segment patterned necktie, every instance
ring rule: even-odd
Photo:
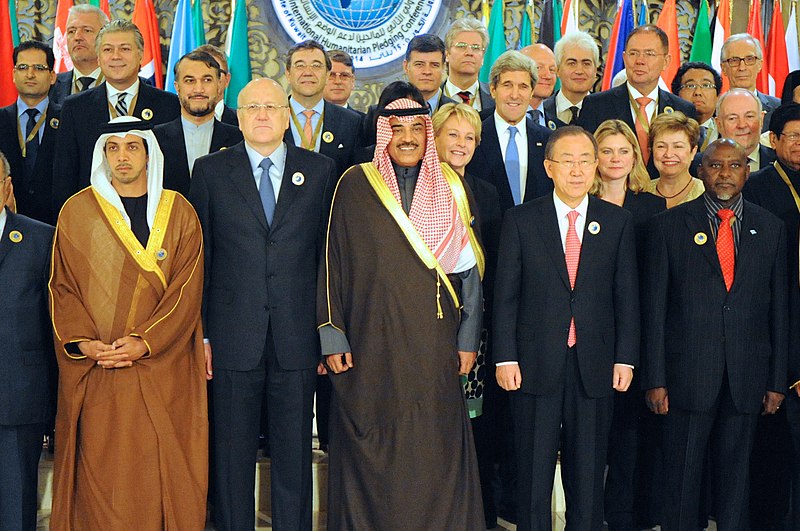
[[[118,95],[118,99],[116,104],[115,109],[119,116],[126,116],[128,112],[128,107],[126,101],[125,101],[127,94],[126,92],[123,92]]]
[[[26,157],[25,155],[24,165],[28,174],[31,174],[35,164],[39,146],[39,137],[38,132],[31,139],[26,142]],[[25,130],[25,139],[27,140],[33,131],[36,124],[36,119],[39,113],[38,109],[30,108],[25,111],[28,116],[28,118]]]
[[[79,78],[78,79],[79,91],[84,91],[88,89],[89,87],[95,80],[93,77],[89,76],[84,76]]]
[[[259,165],[262,169],[259,186],[259,194],[267,221],[268,225],[272,224],[275,209],[276,205],[274,189],[271,179],[269,175],[269,170],[273,164],[269,158],[264,158]]]
[[[734,216],[734,212],[730,209],[720,209],[716,214],[721,220],[717,235],[716,247],[727,291],[730,291],[734,279],[735,259],[735,250],[732,230],[731,225],[731,221]]]
[[[577,121],[579,110],[580,109],[576,106],[572,106],[568,109],[571,113],[571,117],[569,121],[568,125],[575,125]]]
[[[565,248],[565,257],[571,289],[574,289],[580,256],[581,244],[576,231],[575,223],[579,213],[573,210],[568,213],[569,226],[566,237]],[[568,347],[573,347],[576,343],[576,333],[574,319],[571,320],[568,338]]]
[[[471,92],[467,91],[461,91],[456,94],[459,96],[463,103],[470,105],[472,96]]]
[[[541,112],[537,109],[532,109],[528,111],[528,113],[534,122],[535,123],[541,125],[540,120]]]
[[[313,110],[305,110],[301,113],[306,117],[305,123],[303,129],[304,146],[308,149],[313,151],[315,147],[312,143],[313,132],[312,127],[312,118],[316,112]]]
[[[514,204],[519,205],[521,201],[520,166],[518,146],[515,141],[515,136],[518,130],[515,126],[508,127],[509,135],[509,139],[506,150],[505,165],[507,177],[510,187]]]
[[[654,100],[645,96],[637,98],[635,100],[638,105],[638,111],[635,122],[636,135],[641,149],[644,163],[647,164],[650,158],[650,152],[648,138],[648,132],[649,120],[646,111],[646,106]],[[643,119],[645,123],[641,123]]]

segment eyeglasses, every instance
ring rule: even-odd
[[[794,132],[792,133],[781,133],[777,136],[781,136],[785,139],[792,143],[796,143],[796,142],[800,141],[800,133],[796,133]]]
[[[642,57],[646,59],[653,59],[657,57],[667,55],[664,53],[659,53],[653,50],[643,50],[645,51],[637,50],[631,50],[629,51],[625,51],[624,54],[632,59],[636,60]]]
[[[748,66],[753,66],[758,60],[762,59],[753,55],[744,57],[731,57],[727,59],[722,61],[723,62],[728,64],[732,68],[737,68],[742,61]]]
[[[554,163],[560,164],[572,169],[580,168],[582,170],[586,169],[597,162],[596,160],[578,160],[560,161],[551,159],[547,159]]]
[[[453,45],[453,47],[462,52],[468,49],[474,52],[481,52],[486,49],[480,44],[470,44],[463,42],[458,42]]]
[[[713,89],[716,90],[716,85],[709,83],[695,84],[697,83],[687,83],[682,85],[681,85],[679,90],[683,90],[687,89],[693,91],[699,88],[705,90],[709,90]]]
[[[352,73],[344,72],[335,73],[337,72],[331,72],[330,71],[329,76],[332,80],[336,80],[347,81],[354,78],[354,76]]]
[[[20,72],[25,72],[32,68],[34,70],[37,72],[48,72],[51,70],[49,66],[44,64],[35,64],[31,65],[25,64],[19,64],[14,66],[14,69]]]
[[[266,111],[266,113],[272,115],[283,109],[288,109],[288,105],[262,104],[258,104],[254,103],[245,105],[239,107],[239,111],[240,109],[250,116],[255,116],[262,110]]]
[[[293,70],[310,70],[314,72],[320,72],[325,68],[325,64],[319,62],[315,62],[308,64],[302,62],[292,63],[291,68]]]

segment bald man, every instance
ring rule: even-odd
[[[552,95],[558,81],[556,61],[553,51],[544,44],[538,43],[524,47],[519,51],[536,62],[538,73],[538,80],[534,88],[533,95],[530,100],[528,113],[537,124],[554,129],[560,125],[566,125],[553,113],[547,113],[543,102]]]

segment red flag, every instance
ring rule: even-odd
[[[762,51],[766,49],[764,42],[764,34],[761,19],[761,0],[751,0],[749,19],[747,29],[747,33],[757,40],[761,47]],[[762,62],[762,68],[759,72],[756,79],[756,89],[762,93],[769,94],[768,68],[769,64],[768,57],[765,55]]]
[[[68,52],[66,33],[66,28],[69,9],[73,6],[73,0],[58,0],[53,41],[53,49],[55,56],[55,72],[57,73],[69,71],[74,67]]]
[[[656,25],[666,33],[669,41],[669,52],[671,60],[666,70],[662,73],[661,77],[666,86],[670,86],[682,61],[679,36],[678,32],[677,17],[676,0],[666,0],[658,17]]]
[[[731,0],[719,0],[714,19],[713,28],[713,37],[711,63],[718,73],[722,73],[721,64],[721,52],[723,43],[731,34],[730,26],[731,22]],[[722,92],[726,92],[730,86],[727,77],[723,76],[723,81]]]
[[[768,66],[768,76],[769,90],[764,92],[780,98],[782,94],[784,82],[789,72],[787,52],[785,42],[785,34],[780,0],[774,0],[773,14],[770,26],[765,54],[765,61]]]
[[[15,102],[17,97],[17,91],[13,81],[12,71],[14,66],[13,61],[13,50],[14,48],[12,36],[9,2],[0,1],[0,106],[8,106]]]
[[[99,5],[100,9],[110,18],[109,4],[108,0],[100,0]]]
[[[163,76],[161,50],[159,36],[159,29],[154,7],[152,0],[136,0],[132,17],[133,23],[138,27],[144,38],[144,49],[142,61],[140,69],[140,75],[146,79],[152,80],[153,85],[159,88],[163,89]]]

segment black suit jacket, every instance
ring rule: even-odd
[[[0,149],[9,161],[16,202],[17,212],[48,224],[52,224],[56,218],[52,208],[52,185],[56,138],[60,122],[60,107],[50,101],[47,110],[46,123],[42,126],[44,130],[33,170],[30,174],[26,170],[18,138],[17,103],[0,109]]]
[[[154,133],[164,154],[164,167],[163,186],[168,189],[175,190],[187,197],[190,186],[190,174],[185,145],[185,138],[180,117],[172,121],[154,127]],[[242,134],[238,128],[221,122],[215,119],[211,141],[210,153],[232,146],[242,141]]]
[[[769,128],[772,112],[781,104],[781,100],[779,98],[762,93],[757,91],[757,95],[762,105],[762,112],[765,113],[762,128],[762,133],[769,130]]]
[[[780,219],[754,204],[745,201],[733,284],[730,293],[726,290],[714,240],[711,233],[704,198],[700,198],[676,207],[654,218],[646,252],[648,282],[644,293],[645,341],[642,370],[643,388],[667,387],[671,406],[692,411],[707,411],[715,405],[726,374],[733,402],[740,413],[758,414],[766,390],[787,393],[788,315],[786,281],[786,233]],[[706,243],[697,243],[700,236]]]
[[[55,373],[55,354],[48,310],[48,282],[53,231],[52,227],[7,210],[6,224],[0,239],[0,298],[3,302],[3,318],[0,324],[0,361],[4,369],[0,372],[0,425],[17,425],[46,422],[53,412],[54,398],[50,392]],[[10,238],[12,232],[19,233],[21,239],[16,243]]]
[[[56,148],[56,159],[59,163],[54,167],[53,184],[53,198],[56,213],[70,196],[89,185],[94,146],[102,128],[110,120],[105,82],[98,87],[73,95],[66,99],[62,108],[61,119]],[[150,86],[140,77],[138,99],[131,115],[156,125],[173,120],[180,115],[180,106],[177,96]],[[145,119],[142,115],[145,110],[150,118]]]
[[[268,226],[244,144],[240,143],[231,148],[199,158],[194,168],[189,197],[197,212],[203,229],[205,256],[205,283],[203,303],[204,330],[212,345],[215,368],[240,371],[255,369],[264,353],[267,331],[270,326],[279,365],[286,370],[310,369],[317,366],[320,358],[320,348],[316,325],[316,279],[319,253],[323,244],[332,188],[335,183],[335,165],[330,158],[287,144],[286,163],[272,225]]]
[[[569,125],[558,118],[556,102],[556,95],[554,94],[543,101],[543,105],[545,117],[545,121],[549,129],[552,129]]]
[[[503,223],[495,289],[493,334],[495,362],[518,361],[522,376],[521,392],[542,395],[560,392],[566,366],[567,342],[571,318],[575,320],[577,361],[584,389],[589,397],[597,398],[613,395],[613,367],[616,363],[638,365],[640,324],[637,271],[633,222],[630,212],[590,195],[581,248],[580,258],[574,290],[570,285],[553,197],[548,195],[506,211]],[[594,235],[589,231],[591,222],[599,223],[599,230]]]
[[[220,121],[225,124],[231,125],[238,128],[239,124],[238,117],[236,110],[226,105],[225,104],[223,111]]]
[[[55,84],[51,87],[49,95],[51,103],[55,103],[59,105],[63,104],[64,100],[72,93],[72,85],[73,69],[66,72],[58,73],[57,75]]]
[[[487,181],[495,187],[499,196],[501,208],[504,212],[514,205],[511,189],[509,185],[493,115],[483,120],[482,127],[481,142],[476,148],[472,159],[466,169],[467,173]],[[551,131],[534,123],[530,118],[526,117],[525,122],[528,144],[528,163],[526,187],[523,203],[551,192],[553,188],[552,182],[546,174],[544,168],[544,148]]]
[[[363,145],[360,137],[361,125],[361,117],[354,111],[325,101],[324,106],[324,119],[320,136],[320,149],[319,153],[333,159],[336,165],[337,180],[351,165],[355,164],[355,151]],[[284,140],[287,145],[295,146],[290,123],[284,135]],[[326,141],[327,133],[331,133],[330,141]],[[304,117],[300,117],[301,124]]]

